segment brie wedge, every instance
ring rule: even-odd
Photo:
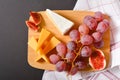
[[[49,9],[46,9],[46,11],[47,15],[54,24],[62,34],[63,35],[69,31],[74,24],[73,22],[58,14],[54,12]]]

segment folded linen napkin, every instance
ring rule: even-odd
[[[78,0],[73,10],[83,10],[96,11],[100,11],[110,16],[111,20],[111,26],[110,30],[111,34],[110,33],[111,37],[111,60],[112,58],[111,63],[111,68],[107,70],[100,72],[79,72],[75,75],[71,77],[72,79],[73,80],[120,80],[120,69],[118,65],[120,65],[120,0]],[[65,72],[49,71],[45,71],[43,75],[43,79],[41,80],[68,80],[66,76],[66,73]]]

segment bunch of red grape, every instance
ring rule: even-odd
[[[56,70],[60,72],[63,71],[67,71],[69,74],[74,75],[78,71],[84,69],[88,66],[89,63],[85,62],[84,59],[82,60],[81,58],[89,58],[89,57],[92,53],[91,45],[92,45],[96,48],[100,48],[104,46],[104,43],[102,39],[103,35],[107,30],[109,27],[109,21],[105,19],[104,20],[104,15],[100,12],[95,12],[94,16],[90,16],[90,15],[84,17],[83,24],[81,24],[78,28],[78,30],[76,29],[70,31],[69,35],[71,39],[72,40],[67,43],[67,44],[60,42],[62,43],[59,43],[56,47],[57,54],[54,54],[50,55],[49,60],[50,58],[51,63],[56,65]]]
[[[104,42],[102,38],[103,38],[103,34],[108,30],[109,26],[109,21],[106,19],[104,19],[104,15],[100,12],[95,12],[94,16],[90,16],[90,15],[84,17],[83,24],[79,26],[79,28],[78,29],[81,35],[81,37],[80,41],[82,44],[83,45],[89,46],[89,45],[93,44],[95,48],[102,48],[104,46]]]

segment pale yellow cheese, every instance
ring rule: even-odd
[[[38,49],[37,48],[37,44],[38,46],[37,40],[33,37],[32,36],[28,42],[28,45],[34,50]]]

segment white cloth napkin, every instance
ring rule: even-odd
[[[120,0],[77,0],[76,4],[74,8],[74,10],[85,10],[96,11],[100,11],[110,16],[111,20],[111,26],[110,30],[111,34],[110,33],[111,37],[111,69],[106,70],[101,72],[80,72],[70,78],[72,78],[72,80],[120,80],[120,69],[118,65],[120,65]],[[66,73],[65,72],[49,71],[45,71],[43,75],[43,79],[41,80],[68,80],[66,76]]]

